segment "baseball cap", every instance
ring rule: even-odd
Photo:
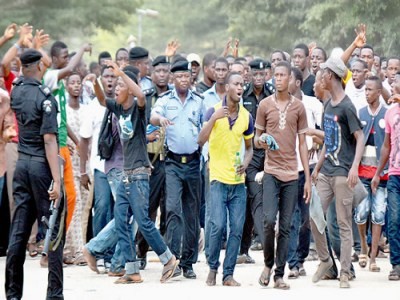
[[[191,53],[187,55],[187,59],[190,63],[195,62],[197,62],[200,66],[201,62],[201,59],[199,55],[195,53]]]
[[[333,57],[331,56],[325,63],[321,63],[320,66],[321,70],[322,69],[328,68],[329,69],[341,78],[343,78],[346,76],[347,72],[347,68],[344,63],[342,59],[337,57]]]

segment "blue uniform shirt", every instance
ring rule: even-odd
[[[197,141],[205,113],[205,109],[202,97],[194,92],[189,90],[185,101],[182,103],[177,94],[176,90],[174,89],[160,96],[151,112],[152,114],[156,113],[168,119],[174,123],[166,128],[166,142],[169,150],[177,154],[191,154],[198,150],[199,146]]]

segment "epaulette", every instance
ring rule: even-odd
[[[50,94],[51,96],[51,89],[50,91],[49,87],[42,85],[41,86],[40,84],[39,89],[46,97],[47,98]]]
[[[193,91],[191,92],[202,99],[204,99],[204,95],[196,91]]]
[[[23,77],[22,76],[15,79],[14,80],[12,83],[14,86],[18,86],[22,84],[23,82]]]
[[[154,87],[147,89],[142,91],[145,96],[153,95],[156,91]]]
[[[275,89],[274,85],[270,84],[272,83],[266,82],[265,84],[265,88],[272,94],[273,94],[275,93]]]
[[[159,95],[158,97],[162,97],[171,93],[172,91],[173,90],[168,90],[164,92]]]

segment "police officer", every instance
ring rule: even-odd
[[[245,223],[243,228],[243,232],[240,250],[240,254],[236,263],[254,263],[254,261],[249,255],[249,249],[251,245],[253,227],[258,239],[263,239],[262,194],[262,185],[258,184],[255,179],[257,173],[263,171],[264,167],[264,159],[265,155],[263,149],[253,148],[253,157],[251,162],[246,171],[247,202]],[[261,59],[254,59],[249,64],[252,80],[243,94],[243,105],[251,114],[254,121],[256,118],[257,109],[261,100],[273,94],[274,92],[274,87],[265,81],[267,71],[266,69],[271,66],[269,63]],[[262,241],[260,241],[262,246]]]
[[[142,90],[146,90],[151,88],[152,84],[151,80],[148,75],[149,75],[150,65],[149,57],[149,53],[148,50],[142,47],[137,46],[130,49],[129,54],[129,63],[130,65],[138,68],[140,72],[140,75],[139,84]]]
[[[165,140],[165,129],[158,126],[147,125],[147,148],[149,159],[153,166],[150,179],[149,210],[149,216],[154,222],[157,216],[158,208],[160,208],[160,224],[159,228],[162,235],[165,233],[165,152],[164,146]],[[165,55],[160,55],[155,58],[152,63],[153,70],[151,78],[153,83],[153,87],[143,91],[146,97],[146,113],[147,123],[150,119],[150,112],[159,96],[170,90],[168,83],[170,75],[170,63]],[[144,269],[147,263],[146,258],[149,246],[139,230],[136,237],[138,248],[137,256],[141,263],[140,268]]]
[[[174,63],[171,68],[173,77],[174,89],[163,94],[157,101],[152,111],[150,122],[156,126],[162,126],[166,128],[166,142],[168,149],[165,165],[166,179],[166,242],[175,256],[180,257],[180,268],[175,271],[175,277],[183,273],[184,277],[195,280],[196,276],[193,270],[193,264],[197,263],[198,251],[199,220],[200,182],[200,153],[197,141],[205,110],[202,97],[199,93],[190,90],[191,74],[191,64],[186,60],[181,60]]]
[[[44,68],[41,60],[42,56],[37,50],[29,49],[20,56],[23,76],[16,81],[11,95],[11,107],[16,115],[19,131],[18,151],[19,155],[14,176],[13,188],[16,207],[11,232],[6,264],[6,281],[5,286],[7,299],[21,299],[23,288],[23,267],[26,253],[25,248],[34,222],[36,218],[40,221],[43,216],[49,217],[50,200],[59,199],[60,191],[60,172],[58,163],[57,120],[57,103],[48,88],[41,85]],[[49,263],[49,269],[47,295],[47,299],[63,299],[63,271],[62,266],[63,244],[63,237],[58,247],[48,255]],[[61,211],[53,233],[53,240],[57,235],[60,225]],[[53,179],[54,185],[51,191],[48,191]]]

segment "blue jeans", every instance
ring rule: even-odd
[[[305,176],[304,171],[299,172],[297,201],[295,211],[292,220],[288,253],[287,261],[290,269],[299,268],[299,264],[303,264],[305,260],[309,253],[311,232],[310,225],[310,219],[309,204],[306,204],[303,196],[304,190]],[[312,170],[309,171],[312,173]]]
[[[276,264],[274,279],[283,278],[284,274],[284,269],[286,264],[290,235],[290,228],[293,214],[297,199],[298,191],[298,180],[293,180],[288,182],[284,182],[269,174],[264,174],[263,181],[263,202],[264,224],[264,262],[266,267],[271,268]],[[277,239],[276,256],[275,260],[275,226],[278,213],[279,211],[279,234]]]
[[[113,208],[114,204],[111,191],[110,186],[108,182],[106,174],[96,169],[94,171],[94,203],[93,210],[94,208],[93,221],[93,235],[95,236],[110,222],[113,217]]]
[[[209,246],[208,264],[211,270],[217,270],[220,265],[219,260],[222,240],[227,221],[227,210],[229,213],[229,232],[223,266],[223,280],[228,276],[233,275],[234,270],[241,240],[246,209],[246,195],[245,184],[229,185],[214,180],[211,182],[209,199],[210,203],[210,211],[209,232],[210,235]]]
[[[390,247],[390,261],[393,267],[394,266],[400,265],[400,236],[399,232],[400,224],[400,176],[396,175],[397,176],[389,176],[389,180],[387,185],[388,199],[388,211],[387,209],[388,217],[388,236]]]
[[[139,273],[140,262],[136,259],[136,247],[135,242],[131,239],[132,228],[129,223],[132,213],[138,225],[139,229],[148,243],[159,257],[162,264],[165,265],[172,257],[172,253],[166,245],[160,233],[150,218],[148,213],[149,205],[149,175],[145,174],[136,174],[134,175],[124,175],[123,179],[117,190],[117,201],[115,207],[115,216],[116,228],[118,232],[118,241],[120,245],[125,262],[125,268],[126,274],[130,274]]]

